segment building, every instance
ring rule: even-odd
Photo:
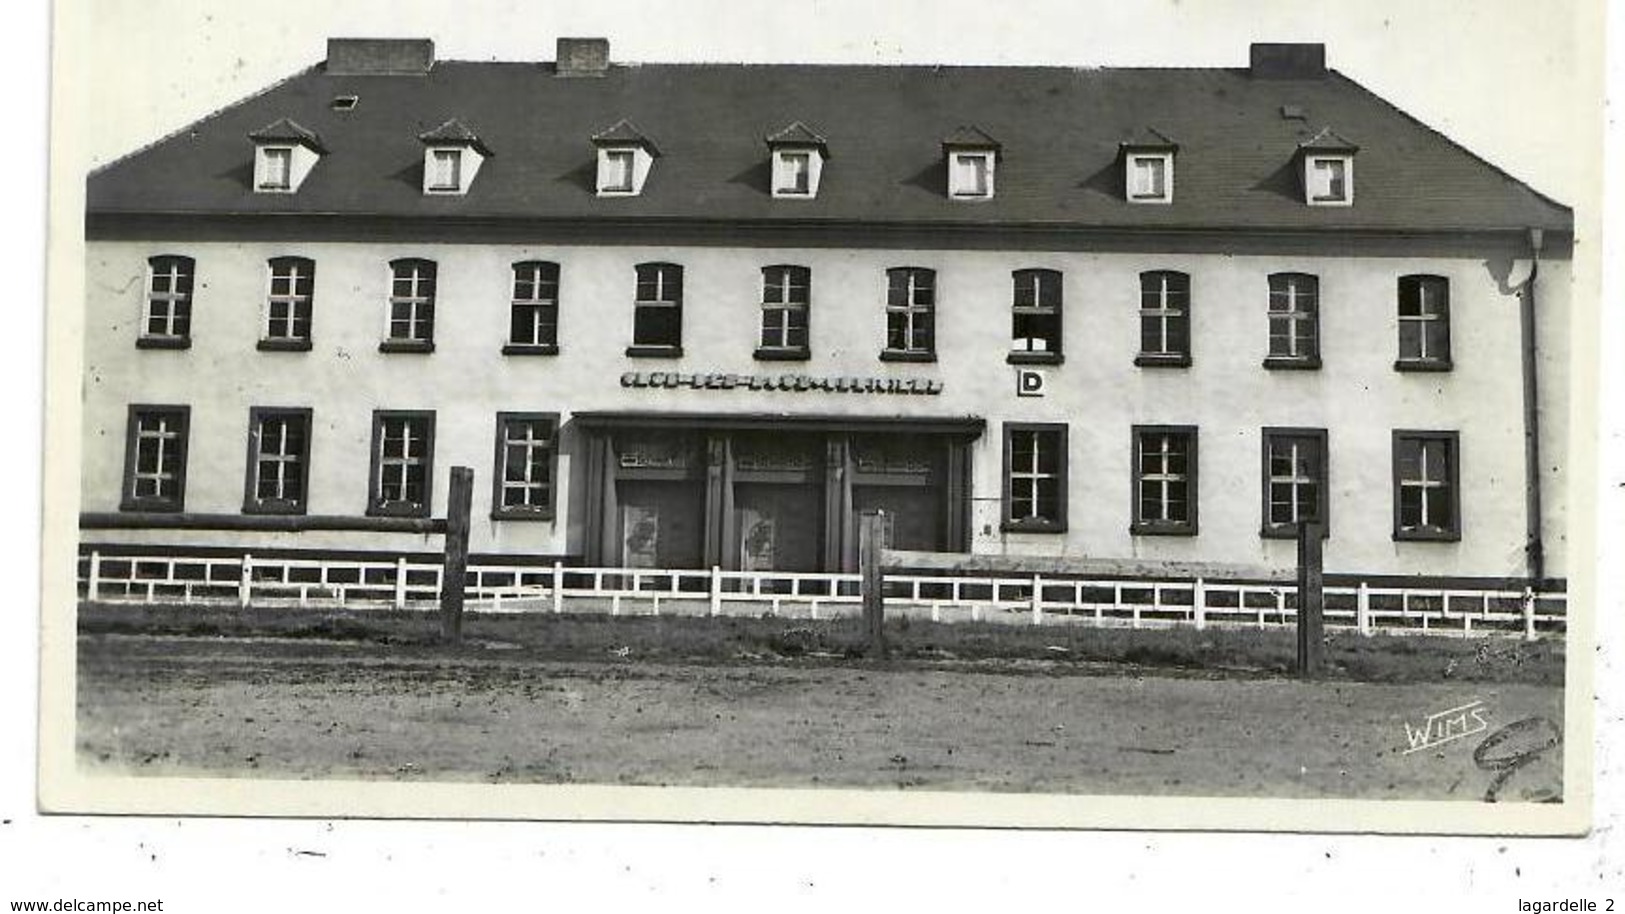
[[[1572,214],[1326,66],[1323,46],[1254,44],[1246,69],[618,64],[602,39],[560,39],[556,62],[440,62],[429,41],[333,39],[325,61],[92,174],[88,182],[82,541],[128,548],[376,554],[433,551],[450,466],[475,468],[475,556],[624,567],[838,570],[854,566],[856,515],[886,508],[897,548],[983,555],[1291,565],[1298,519],[1323,520],[1328,572],[1372,579],[1560,582],[1568,573],[1564,528]]]

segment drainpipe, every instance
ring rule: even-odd
[[[1526,550],[1528,570],[1531,586],[1537,587],[1545,577],[1542,532],[1541,473],[1537,370],[1536,287],[1544,232],[1538,228],[1529,228],[1528,236],[1532,251],[1531,269],[1521,296],[1523,403],[1526,485]]]

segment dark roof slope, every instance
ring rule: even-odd
[[[423,76],[331,76],[320,65],[95,173],[89,179],[88,208],[92,213],[307,213],[426,217],[594,219],[657,218],[1097,227],[1441,231],[1571,227],[1572,214],[1337,73],[1316,79],[1257,79],[1233,69],[745,65],[613,65],[602,79],[559,79],[546,64],[445,61]],[[319,133],[328,152],[295,194],[254,194],[250,131],[285,117]],[[817,199],[786,204],[773,198],[763,137],[793,121],[812,122],[842,155],[826,165]],[[485,163],[466,197],[421,193],[422,133],[453,119],[481,125],[480,139],[503,154]],[[639,197],[596,198],[593,135],[625,119],[661,138],[661,157]],[[1151,123],[1179,139],[1178,192],[1172,206],[1140,206],[1122,200],[1119,143]],[[1309,207],[1302,202],[1295,155],[1327,125],[1358,141],[1356,200],[1351,207]],[[975,124],[1003,145],[996,199],[968,204],[947,199],[941,141],[961,124]],[[331,101],[342,94],[361,97],[352,111],[333,110]],[[1302,108],[1304,120],[1283,118],[1285,104]]]

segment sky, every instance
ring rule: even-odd
[[[759,0],[555,0],[543,4],[518,0],[279,0],[268,23],[264,5],[193,0],[63,0],[64,28],[60,85],[89,116],[78,148],[95,165],[127,153],[322,59],[329,36],[432,37],[442,59],[551,60],[559,35],[608,37],[614,60],[658,62],[911,63],[1029,64],[1075,66],[1245,66],[1251,41],[1315,41],[1327,44],[1329,64],[1534,187],[1570,205],[1588,195],[1583,154],[1598,144],[1599,109],[1579,84],[1577,11],[1593,7],[1601,0],[1443,0],[1307,2],[1300,0],[1016,0],[998,5],[957,0],[814,0],[766,3]]]

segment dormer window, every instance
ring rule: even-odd
[[[1124,197],[1129,203],[1152,204],[1170,204],[1173,198],[1174,160],[1178,147],[1175,142],[1155,129],[1145,128],[1119,144],[1124,180]]]
[[[325,151],[316,134],[285,118],[249,134],[256,147],[253,179],[255,193],[294,193]]]
[[[610,128],[593,136],[592,141],[598,149],[596,189],[599,196],[635,196],[640,194],[652,167],[653,159],[660,155],[658,148],[629,121],[622,120]]]
[[[1313,206],[1347,206],[1353,204],[1354,184],[1353,158],[1359,148],[1327,128],[1299,146],[1303,172],[1303,185],[1306,204]]]
[[[811,199],[816,197],[823,164],[829,156],[825,140],[799,120],[765,138],[772,157],[772,196],[776,198],[797,199]]]
[[[464,195],[468,192],[484,160],[492,155],[474,132],[457,120],[453,119],[419,136],[425,147],[423,190],[424,194],[445,195]]]
[[[995,194],[995,170],[1001,149],[1000,144],[989,135],[975,127],[967,126],[959,128],[942,143],[947,161],[949,198],[957,200],[990,200]]]

